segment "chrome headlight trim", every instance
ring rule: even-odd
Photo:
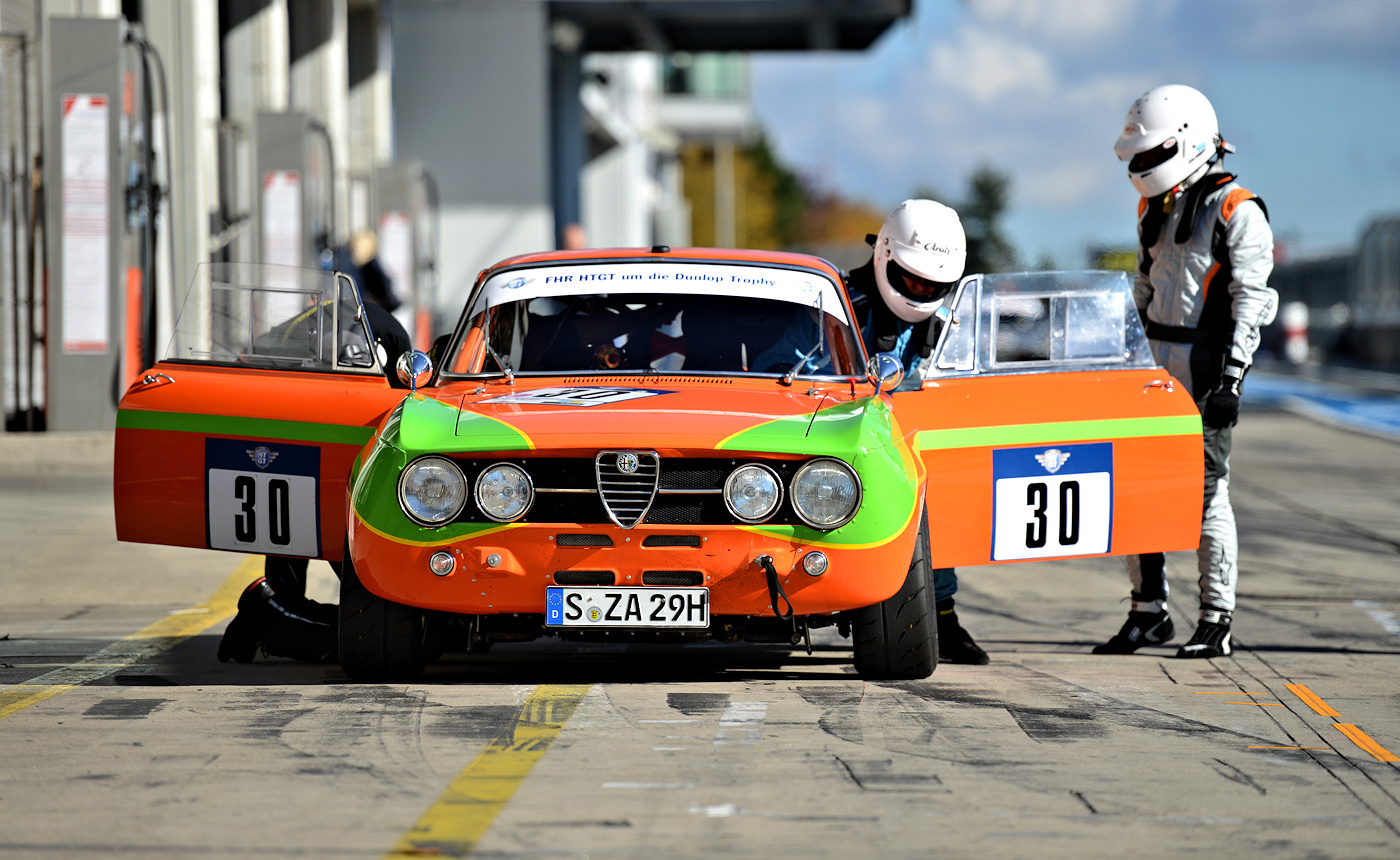
[[[419,525],[431,528],[438,528],[455,519],[464,508],[467,500],[467,482],[459,467],[450,459],[435,455],[431,455],[418,458],[405,467],[398,480],[397,493],[400,506],[406,516]],[[448,477],[455,480],[458,486],[456,500],[435,517],[430,517],[414,511],[409,502],[407,486],[411,475],[415,470],[428,465],[445,465]]]
[[[732,516],[744,523],[759,523],[771,518],[781,505],[783,494],[783,486],[780,478],[774,470],[764,464],[748,463],[735,468],[725,479],[723,490],[723,498],[726,508]],[[747,516],[739,512],[731,497],[734,491],[736,479],[743,474],[753,473],[766,475],[771,482],[773,491],[773,500],[766,510],[755,516]]]
[[[861,504],[863,491],[859,476],[853,468],[843,461],[835,458],[816,458],[803,464],[794,475],[791,482],[790,493],[793,511],[804,524],[822,531],[831,531],[848,523],[857,513]],[[801,484],[813,470],[820,466],[833,466],[848,477],[853,485],[853,498],[848,510],[841,516],[828,522],[819,521],[808,511],[804,511],[801,502],[803,494],[798,491]]]
[[[534,504],[535,492],[532,480],[524,469],[512,463],[502,461],[490,465],[483,469],[476,478],[473,494],[477,506],[483,514],[494,521],[506,523],[517,521],[526,515]],[[507,471],[517,473],[522,480],[524,500],[517,512],[507,515],[498,514],[486,505],[483,495],[483,488],[488,476],[498,471],[503,472]]]

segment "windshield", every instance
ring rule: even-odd
[[[703,264],[610,261],[605,263],[506,270],[491,277],[474,296],[464,332],[444,369],[450,374],[494,374],[501,373],[574,374],[637,371],[824,375],[841,377],[864,376],[859,347],[835,284],[811,271]]]
[[[379,372],[378,361],[366,332],[365,318],[355,286],[349,277],[332,272],[266,264],[234,263],[201,263],[176,321],[175,334],[161,360],[285,369],[345,372]]]

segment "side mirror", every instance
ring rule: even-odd
[[[895,390],[904,379],[904,367],[894,353],[885,352],[877,354],[870,362],[867,371],[867,375],[876,386],[876,397],[884,390]]]
[[[415,391],[431,378],[433,371],[433,363],[426,353],[416,350],[412,350],[401,355],[396,363],[396,372],[400,381],[412,391]]]

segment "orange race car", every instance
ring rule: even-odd
[[[834,625],[852,639],[855,668],[866,678],[925,678],[938,660],[930,584],[932,568],[1194,548],[1198,540],[1202,493],[1200,419],[1187,393],[1153,362],[1124,275],[1107,271],[968,276],[947,302],[948,319],[930,359],[908,378],[891,357],[867,357],[842,275],[824,260],[789,253],[658,248],[546,253],[509,259],[480,274],[453,335],[438,340],[436,369],[424,353],[406,353],[397,371],[413,392],[389,387],[353,284],[343,275],[240,264],[204,265],[180,315],[169,354],[126,392],[118,415],[115,479],[117,536],[127,540],[329,560],[341,574],[340,660],[350,678],[410,678],[437,654],[547,635],[602,641],[801,641],[811,628]]]

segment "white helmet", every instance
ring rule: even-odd
[[[895,315],[906,322],[917,323],[931,316],[949,290],[961,278],[966,258],[966,237],[957,213],[941,203],[924,199],[911,199],[903,202],[886,218],[876,239],[874,261],[875,280],[882,299]]]
[[[1128,111],[1123,130],[1114,147],[1115,154],[1122,161],[1127,161],[1130,180],[1143,197],[1152,197],[1165,193],[1199,172],[1222,151],[1234,151],[1220,137],[1216,113],[1208,99],[1196,89],[1182,85],[1164,85],[1151,90],[1137,99]]]

